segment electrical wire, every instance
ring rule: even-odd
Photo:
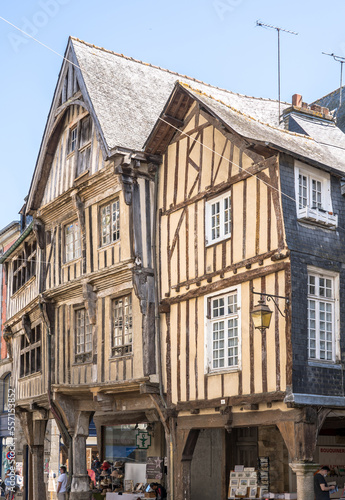
[[[296,199],[285,193],[280,189],[265,181],[241,166],[232,161],[211,148],[195,138],[192,137],[177,127],[168,122],[161,117],[159,117],[160,120],[167,124],[207,149],[221,158],[227,161],[241,170],[245,172],[249,175],[253,177],[257,177],[259,181],[272,189],[276,191],[282,196],[284,196],[289,199],[296,203]],[[22,33],[67,62],[71,64],[82,72],[87,74],[93,79],[99,80],[106,85],[109,85],[109,82],[106,82],[93,74],[88,73],[86,70],[82,70],[80,66],[67,58],[50,47],[18,27],[12,23],[1,16],[0,15],[0,19]],[[340,149],[345,150],[345,147],[338,146],[333,144],[329,144],[317,141],[313,138],[314,142],[318,144],[327,146],[331,147],[335,147]],[[94,57],[100,57],[102,55],[93,53]],[[277,129],[284,133],[284,130],[277,128]],[[195,79],[189,78],[191,80]],[[309,136],[305,136],[309,138]]]

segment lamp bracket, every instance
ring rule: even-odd
[[[277,301],[274,299],[283,299],[286,301],[286,305],[290,304],[289,303],[289,299],[288,297],[270,294],[260,292],[256,292],[254,291],[254,287],[252,287],[252,293],[261,296],[261,300],[263,300],[262,297],[266,297],[268,302],[269,301],[272,300],[277,309],[281,315],[281,316],[285,318],[285,314],[283,314],[279,307]],[[286,309],[284,311],[286,314]]]

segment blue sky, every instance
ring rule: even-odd
[[[256,27],[256,20],[298,32],[298,36],[281,33],[281,98],[289,102],[293,93],[301,93],[305,102],[311,102],[339,87],[340,65],[321,53],[332,52],[345,57],[345,4],[344,0],[242,0],[126,0],[38,0],[13,0],[1,3],[0,16],[27,32],[60,54],[64,53],[69,34],[86,41],[202,80],[209,83],[243,94],[273,98],[277,98],[277,31]],[[55,54],[0,20],[1,73],[0,86],[0,107],[1,115],[0,154],[1,183],[0,192],[0,229],[19,217],[18,213],[29,190],[40,144],[62,60]]]

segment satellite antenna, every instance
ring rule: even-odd
[[[278,92],[279,110],[278,123],[280,123],[280,117],[281,113],[280,108],[281,101],[280,94],[280,31],[281,31],[294,35],[298,35],[298,33],[293,31],[284,29],[279,27],[267,24],[264,23],[260,21],[256,21],[256,26],[264,27],[267,28],[274,29],[277,31],[278,37]]]
[[[333,57],[334,60],[338,62],[340,62],[340,87],[339,104],[339,108],[337,109],[340,109],[342,102],[342,79],[343,65],[345,61],[345,58],[334,54],[335,53],[328,53],[322,52],[322,54],[327,55]]]

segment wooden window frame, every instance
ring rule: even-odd
[[[20,379],[37,373],[41,373],[42,369],[42,364],[41,362],[43,353],[42,352],[42,341],[43,327],[42,323],[39,323],[31,329],[30,339],[25,332],[21,337],[20,362]]]
[[[339,314],[339,274],[312,267],[308,267],[307,298],[307,326],[308,348],[308,358],[309,362],[335,364],[339,359],[340,354],[339,349]],[[329,287],[323,287],[321,283],[328,280],[331,284],[331,295],[327,296],[320,293],[321,289],[329,290]],[[327,323],[331,325],[330,338],[327,339],[327,327],[321,328],[322,323]]]
[[[79,221],[76,219],[64,225],[64,262],[67,264],[71,262],[81,258],[81,233]],[[73,226],[73,238],[72,245],[73,243],[72,253],[72,257],[68,259],[68,252],[67,248],[68,244],[67,239],[67,228]],[[77,240],[79,242],[79,246],[77,248],[76,244]],[[75,238],[76,231],[79,237]],[[78,227],[77,232],[76,227]]]
[[[37,246],[36,240],[35,240],[28,243],[24,243],[24,247],[22,251],[12,260],[12,294],[16,293],[19,289],[25,285],[32,277],[36,275]]]
[[[120,201],[118,196],[116,198],[100,206],[99,214],[100,226],[100,247],[104,247],[110,245],[119,241],[121,236],[120,225]],[[109,216],[109,222],[104,223],[104,218]],[[109,207],[109,214],[102,213]],[[114,221],[114,211],[117,214]],[[109,235],[109,240],[105,242],[105,240]],[[104,233],[104,228],[109,229]],[[115,210],[113,209],[116,204]],[[114,223],[115,225],[115,232],[114,229]]]
[[[132,295],[128,294],[113,299],[111,304],[112,312],[111,339],[112,357],[120,357],[132,355],[133,351],[133,312]],[[117,315],[120,310],[121,312],[121,316]],[[126,314],[126,308],[128,308],[128,312]],[[128,300],[128,303],[124,302]]]
[[[74,310],[74,320],[75,342],[75,363],[84,363],[92,360],[93,328],[91,322],[90,324],[88,313],[85,307],[79,307]],[[83,322],[83,342],[79,341],[81,335],[78,329],[79,322],[78,317],[82,314],[83,316],[82,320]],[[83,347],[83,350],[78,350],[79,345]],[[87,337],[89,334],[89,341],[87,341]],[[89,345],[89,348],[86,346]]]
[[[240,286],[232,287],[205,297],[205,365],[206,373],[216,373],[242,370],[241,369],[241,291]],[[234,311],[225,310],[229,305],[229,298],[236,298],[236,306]],[[219,314],[215,316],[215,301],[221,301],[225,301],[223,305],[218,307]],[[223,334],[222,338],[216,338],[218,332]]]
[[[214,198],[210,199],[205,202],[205,230],[206,244],[207,246],[215,244],[226,239],[231,238],[232,230],[232,199],[231,192],[230,190]],[[218,203],[220,209],[215,214],[214,210]],[[218,219],[218,224],[213,224],[216,220],[216,214],[219,214]],[[227,202],[228,206],[225,206]]]

